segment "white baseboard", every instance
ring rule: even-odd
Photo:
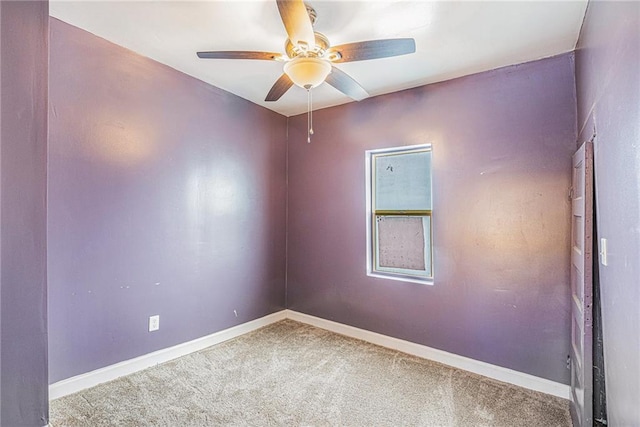
[[[75,393],[90,387],[122,377],[200,350],[242,335],[286,318],[286,309],[255,320],[226,329],[191,341],[157,351],[76,376],[49,385],[49,396],[51,400]]]
[[[141,356],[54,383],[49,386],[49,398],[53,400],[142,370],[175,359],[242,335],[286,318],[385,347],[468,371],[504,382],[567,399],[570,395],[570,386],[520,372],[410,342],[309,315],[290,310],[283,310],[255,320],[191,341]]]
[[[285,310],[287,318],[347,336],[385,347],[468,371],[497,380],[566,399],[570,399],[570,386],[528,374],[436,349],[415,343],[391,337],[324,319],[290,310]]]

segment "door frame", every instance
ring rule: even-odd
[[[571,256],[570,260],[571,294],[571,339],[570,352],[571,378],[570,409],[572,421],[576,427],[592,426],[593,420],[593,368],[592,364],[593,338],[592,295],[593,287],[593,142],[589,141],[582,144],[572,158],[572,185],[570,193],[571,205]]]

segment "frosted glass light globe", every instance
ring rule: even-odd
[[[284,64],[284,71],[296,85],[306,89],[315,88],[323,82],[331,71],[331,64],[327,60],[311,57],[298,57]]]

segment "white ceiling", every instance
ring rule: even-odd
[[[470,1],[331,1],[309,0],[319,15],[314,29],[325,34],[333,45],[380,38],[413,37],[416,41],[416,53],[397,57],[340,64],[336,65],[354,78],[373,96],[563,53],[574,49],[587,5],[587,0],[545,2],[541,1],[508,2]],[[306,90],[294,86],[276,102],[264,102],[265,95],[282,72],[282,62],[247,60],[198,59],[195,52],[213,50],[241,50],[283,52],[286,34],[274,0],[234,1],[72,1],[50,0],[50,15],[258,104],[287,116],[305,112],[307,107]],[[352,102],[349,98],[326,83],[313,90],[314,109]]]

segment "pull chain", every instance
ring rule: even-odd
[[[307,90],[308,94],[308,137],[307,142],[310,143],[311,141],[311,137],[314,133],[313,128],[312,107],[312,96],[311,89],[310,86]]]

